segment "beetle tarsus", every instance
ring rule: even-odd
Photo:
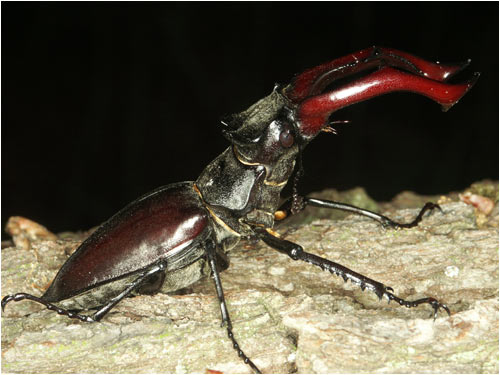
[[[3,298],[1,303],[3,311],[7,303],[11,301],[19,301],[27,299],[32,301],[37,302],[43,305],[48,309],[56,312],[57,314],[66,316],[70,318],[77,319],[86,322],[93,322],[95,321],[92,317],[76,313],[59,307],[38,297],[25,293],[18,293],[13,295],[9,295]]]
[[[418,305],[426,303],[430,304],[434,311],[431,315],[435,320],[437,316],[439,309],[443,309],[447,312],[448,316],[451,316],[451,313],[449,309],[446,304],[441,303],[436,299],[431,297],[427,297],[413,301],[408,301],[398,297],[393,294],[387,291],[385,294],[389,301],[396,301],[400,305],[409,308],[417,307]]]
[[[382,225],[387,228],[399,229],[408,228],[412,228],[418,225],[421,221],[425,213],[429,211],[429,213],[433,211],[431,210],[438,209],[442,214],[443,212],[442,208],[438,204],[430,202],[427,202],[422,208],[418,215],[412,222],[408,223],[399,223],[392,220],[386,217],[381,215],[383,219],[381,222]]]

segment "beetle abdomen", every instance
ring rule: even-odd
[[[202,256],[203,252],[199,244],[211,234],[207,212],[198,194],[194,191],[192,181],[163,186],[151,192],[131,203],[103,224],[86,240],[79,247],[63,266],[42,298],[51,302],[60,301],[81,293],[91,288],[123,278],[149,266],[160,259],[166,259],[168,265],[167,272],[184,267],[194,262]]]

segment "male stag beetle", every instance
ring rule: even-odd
[[[436,318],[439,308],[449,313],[448,307],[431,297],[408,301],[393,294],[393,289],[331,261],[307,252],[299,245],[281,238],[273,229],[274,222],[301,211],[307,205],[343,210],[367,216],[390,228],[409,228],[417,225],[425,212],[438,208],[437,204],[427,203],[412,223],[402,224],[373,212],[342,203],[299,196],[296,183],[302,173],[301,154],[307,144],[321,132],[333,131],[327,120],[334,111],[370,98],[396,91],[408,91],[423,95],[439,103],[446,112],[473,86],[480,73],[475,73],[467,83],[447,85],[447,80],[467,66],[470,61],[455,65],[432,63],[396,49],[371,47],[310,69],[298,75],[286,87],[276,85],[272,93],[242,112],[224,119],[222,132],[231,145],[206,167],[196,181],[182,182],[161,187],[132,202],[103,224],[81,244],[60,269],[47,291],[40,297],[24,293],[9,295],[2,299],[2,310],[10,301],[33,300],[62,315],[86,322],[97,322],[125,297],[136,294],[177,291],[208,275],[213,277],[221,311],[222,322],[239,356],[258,374],[260,370],[241,349],[234,336],[219,274],[230,265],[226,254],[242,239],[261,239],[269,246],[293,259],[308,262],[374,292],[380,298],[385,297],[409,308],[430,303]],[[322,93],[333,81],[368,69],[377,69],[363,77],[326,93]],[[292,197],[280,205],[280,193],[292,176]],[[61,308],[52,303],[69,300],[72,307]],[[82,315],[81,310],[98,309],[93,315]]]

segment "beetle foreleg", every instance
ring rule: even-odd
[[[135,289],[141,286],[152,275],[165,270],[166,266],[165,262],[158,262],[147,269],[118,295],[114,297],[103,306],[92,316],[83,315],[70,310],[59,307],[38,297],[25,293],[18,293],[13,295],[9,295],[3,298],[1,303],[2,311],[3,311],[7,303],[11,301],[19,301],[27,299],[37,302],[47,307],[47,309],[55,311],[57,314],[66,316],[70,318],[78,319],[85,322],[96,322],[100,320],[118,303]]]
[[[221,312],[222,322],[221,326],[226,325],[228,336],[231,340],[233,344],[233,348],[237,351],[239,357],[243,359],[243,361],[251,367],[256,373],[260,374],[261,372],[258,368],[245,354],[240,348],[240,347],[236,340],[232,331],[232,325],[227,308],[221,281],[217,265],[217,256],[215,244],[210,241],[206,245],[208,262],[212,272],[212,276],[214,280],[217,294],[219,301]]]
[[[417,226],[421,221],[425,213],[429,211],[430,212],[434,209],[438,209],[442,212],[441,207],[437,204],[428,201],[422,208],[416,218],[411,223],[398,223],[387,217],[368,210],[357,207],[349,204],[327,200],[314,198],[309,198],[307,197],[300,200],[301,204],[300,210],[304,209],[307,205],[323,208],[337,209],[362,215],[370,218],[379,222],[383,227],[388,228],[400,229],[403,228],[411,228]],[[294,212],[293,205],[293,199],[289,199],[280,207],[275,215],[275,220],[282,220],[298,212],[299,211]]]
[[[384,295],[389,301],[393,300],[405,307],[412,308],[424,303],[429,303],[434,310],[433,315],[436,319],[438,310],[442,308],[450,315],[449,308],[432,297],[428,297],[413,301],[408,301],[396,296],[392,293],[394,289],[351,270],[339,264],[310,253],[305,252],[301,246],[292,242],[280,238],[271,230],[256,229],[260,235],[261,239],[269,246],[287,255],[294,260],[301,260],[319,267],[323,270],[327,270],[331,273],[341,277],[346,281],[348,280],[360,286],[362,290],[368,289],[375,293],[381,299]]]

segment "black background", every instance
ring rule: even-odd
[[[376,44],[403,50],[434,61],[457,62],[472,58],[472,65],[456,79],[466,81],[475,70],[483,73],[475,87],[450,112],[442,113],[439,106],[426,98],[406,93],[389,94],[336,112],[332,119],[351,120],[350,124],[337,126],[339,136],[320,135],[305,151],[306,174],[301,185],[303,192],[331,188],[346,189],[362,185],[376,200],[388,200],[404,189],[426,194],[437,194],[462,189],[483,178],[498,179],[498,3],[432,3],[310,3],[22,3],[2,2],[2,227],[10,215],[21,215],[41,223],[54,231],[85,229],[101,223],[127,203],[155,187],[178,181],[194,180],[204,167],[228,145],[220,133],[219,120],[223,114],[238,112],[270,92],[275,82],[287,83],[293,75],[318,64]]]

